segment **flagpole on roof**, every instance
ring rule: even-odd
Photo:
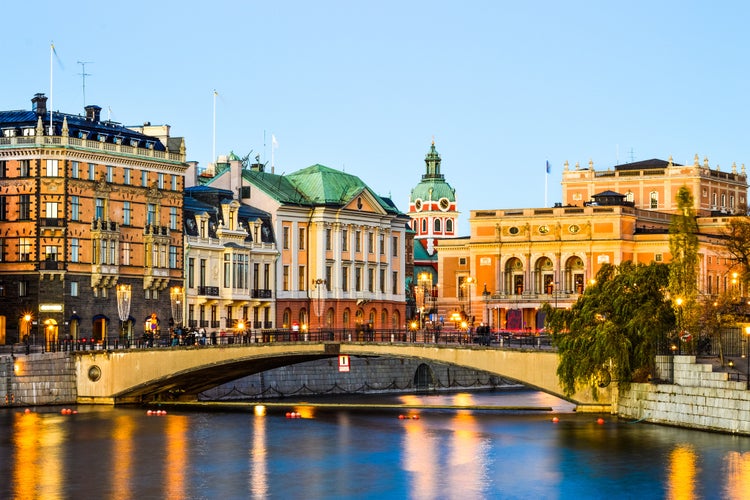
[[[549,161],[546,162],[545,181],[545,208],[549,207],[548,206],[547,190],[548,188],[548,179],[550,171],[550,168]]]
[[[53,128],[53,58],[55,50],[53,41],[50,44],[50,105],[49,109],[50,119],[50,132]]]
[[[216,162],[216,98],[218,94],[214,88],[213,93],[213,127],[212,150],[212,158],[211,162]]]

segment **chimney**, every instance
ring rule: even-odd
[[[100,121],[100,113],[102,108],[98,106],[94,105],[89,105],[84,108],[86,112],[86,119],[91,121],[98,122]]]
[[[32,99],[32,110],[39,116],[46,115],[47,111],[46,102],[47,104],[47,97],[42,93],[36,93]]]

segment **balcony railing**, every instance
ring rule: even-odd
[[[117,222],[113,221],[109,221],[101,219],[94,219],[92,222],[92,230],[111,231],[117,231]]]
[[[273,296],[272,290],[268,289],[253,289],[251,292],[251,298],[271,299]]]
[[[209,296],[219,297],[220,293],[219,292],[219,287],[209,286],[202,286],[197,288],[197,293],[198,295]]]
[[[65,265],[61,262],[52,260],[46,260],[38,262],[38,270],[52,271],[57,270],[63,270]]]
[[[40,226],[44,227],[53,228],[64,227],[65,223],[65,219],[57,218],[41,218],[40,222]]]

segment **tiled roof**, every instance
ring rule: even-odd
[[[659,169],[663,169],[670,165],[668,161],[657,159],[650,159],[641,161],[623,164],[615,166],[615,170],[640,170]],[[674,166],[680,166],[679,164],[673,163]]]

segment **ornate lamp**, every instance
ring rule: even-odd
[[[127,334],[125,326],[130,314],[131,302],[131,285],[127,284],[119,284],[116,289],[118,312],[119,319],[121,320],[121,339],[129,345],[130,341],[129,337]]]

